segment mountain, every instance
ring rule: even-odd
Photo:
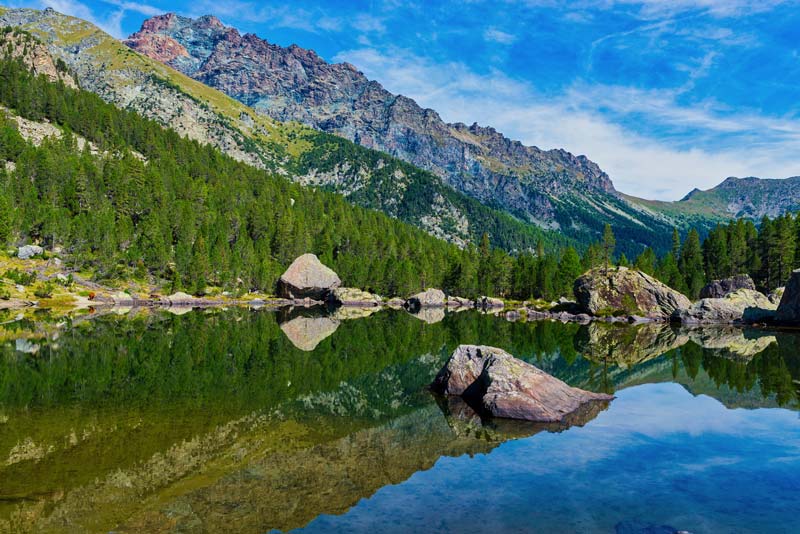
[[[53,10],[9,9],[0,7],[0,28],[8,26],[28,31],[45,44],[54,61],[71,71],[80,87],[121,108],[137,112],[196,141],[213,145],[235,159],[258,168],[284,175],[297,182],[340,193],[358,205],[383,211],[391,216],[419,227],[431,234],[462,246],[470,242],[477,243],[484,232],[489,234],[494,245],[509,250],[534,248],[540,239],[551,249],[571,243],[569,238],[524,222],[455,191],[436,176],[390,156],[295,123],[283,123],[254,112],[251,108],[159,62],[135,52],[88,22],[61,14]]]
[[[348,63],[329,64],[312,51],[295,46],[281,47],[251,34],[242,35],[210,15],[195,19],[169,14],[149,18],[125,43],[144,55],[164,63],[205,84],[214,87],[256,110],[260,114],[279,121],[295,121],[389,154],[436,174],[452,187],[492,207],[498,207],[519,218],[585,242],[597,239],[606,221],[614,226],[622,250],[628,253],[640,251],[644,244],[665,248],[672,225],[683,223],[632,202],[617,193],[607,174],[585,156],[576,156],[564,150],[543,150],[508,139],[491,127],[444,122],[434,110],[424,109],[408,97],[392,94]]]
[[[800,176],[781,179],[768,179],[753,177],[740,178],[730,177],[711,189],[705,190],[694,189],[679,201],[673,202],[650,201],[629,197],[630,201],[660,212],[684,219],[694,217],[711,220],[725,220],[733,218],[749,218],[757,221],[765,216],[774,218],[788,212],[800,211]]]

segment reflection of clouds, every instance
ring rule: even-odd
[[[620,392],[607,410],[582,428],[574,427],[560,434],[541,433],[528,438],[506,442],[488,454],[440,458],[431,470],[417,473],[400,485],[384,487],[342,516],[320,516],[307,526],[309,531],[379,531],[386,532],[433,531],[505,532],[509,531],[612,532],[619,523],[665,525],[694,532],[758,532],[779,530],[791,521],[800,490],[800,422],[795,412],[783,409],[728,409],[711,397],[692,395],[676,383],[635,386]]]

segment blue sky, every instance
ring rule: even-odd
[[[391,91],[407,95],[438,111],[445,120],[490,125],[511,137],[542,148],[560,147],[590,157],[609,173],[620,191],[649,198],[678,199],[694,187],[709,188],[729,176],[785,177],[800,174],[800,15],[799,2],[722,0],[608,0],[602,1],[500,0],[422,1],[378,0],[349,2],[206,0],[140,3],[96,0],[41,0],[9,3],[37,8],[48,4],[59,11],[90,19],[117,37],[133,33],[147,16],[169,11],[191,16],[215,14],[225,23],[282,45],[294,44],[313,49],[329,61],[349,61]]]

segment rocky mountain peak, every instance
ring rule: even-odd
[[[194,19],[164,15],[148,21],[125,44],[251,106],[258,112],[280,121],[297,121],[323,131],[341,136],[367,147],[383,151],[440,176],[452,187],[490,205],[499,205],[515,215],[549,227],[579,224],[558,208],[565,195],[607,195],[612,203],[620,200],[607,174],[585,156],[577,156],[565,150],[543,150],[508,138],[491,126],[448,124],[433,110],[421,108],[412,98],[390,93],[379,83],[368,79],[353,64],[329,64],[315,52],[296,45],[281,47],[252,34],[242,35],[209,16]],[[188,53],[165,41],[164,36],[173,40]]]

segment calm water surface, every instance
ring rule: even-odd
[[[795,532],[800,505],[800,336],[793,333],[720,328],[683,331],[661,326],[562,325],[555,323],[515,323],[473,312],[419,317],[384,310],[367,317],[352,317],[353,313],[314,317],[286,311],[212,310],[177,315],[164,312],[83,315],[70,318],[0,316],[0,532],[450,532],[589,532],[638,533]],[[434,398],[424,388],[460,342],[497,345],[580,388],[616,393],[617,398],[600,414],[589,414],[569,428],[496,420],[483,422],[452,400]]]

